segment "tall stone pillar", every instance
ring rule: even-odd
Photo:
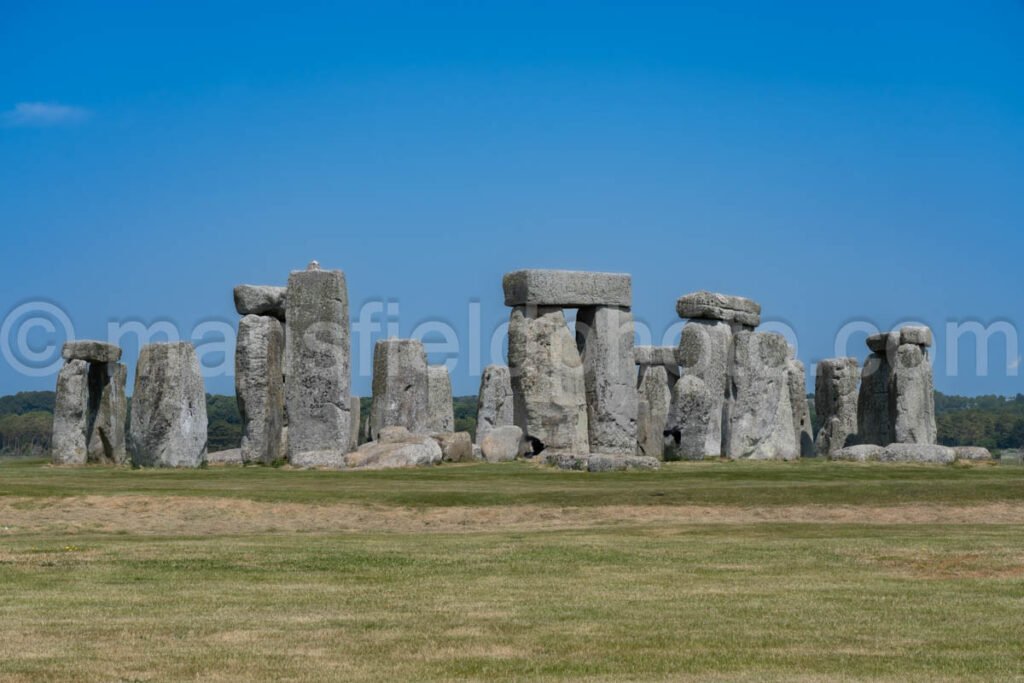
[[[683,375],[700,380],[703,389],[692,382],[688,382],[685,393],[677,384],[673,394],[673,401],[687,395],[686,404],[675,407],[674,412],[676,416],[674,429],[681,429],[684,424],[693,423],[695,428],[689,430],[691,437],[697,433],[703,434],[704,444],[698,456],[703,457],[717,457],[725,453],[726,432],[728,428],[728,402],[732,400],[732,383],[733,337],[732,326],[727,322],[718,320],[692,319],[683,328],[676,357]],[[683,457],[696,459],[698,455],[692,443],[682,445]],[[694,410],[705,411],[701,414],[694,414]]]
[[[126,461],[125,430],[127,403],[125,395],[126,367],[118,362],[122,352],[118,346],[99,341],[79,340],[67,342],[62,349],[62,356],[66,362],[58,377],[54,418],[53,445],[53,460],[55,464],[78,464],[93,463],[122,464]]]
[[[636,371],[634,355],[634,328],[632,314],[627,307],[590,306],[579,308],[576,323],[576,338],[583,365],[588,415],[588,439],[591,452],[622,455],[634,455],[637,445],[637,414]]]
[[[241,456],[243,462],[269,464],[284,457],[282,433],[284,425],[284,328],[280,321],[273,317],[249,314],[240,319],[236,346],[235,367],[236,398],[243,425]]]
[[[484,370],[481,377],[477,403],[477,420],[475,436],[475,442],[480,446],[484,437],[494,428],[513,425],[514,420],[513,397],[509,367],[501,365],[488,365]]]
[[[118,362],[90,363],[89,372],[89,419],[87,427],[87,445],[89,462],[109,464],[125,464],[128,460],[126,437],[127,400],[125,391],[126,387],[127,369],[125,365]]]
[[[57,381],[51,446],[53,463],[65,465],[84,465],[87,461],[87,446],[86,431],[88,415],[88,363],[83,360],[69,360],[59,371]]]
[[[287,290],[285,388],[288,425],[288,457],[291,464],[298,467],[322,466],[331,467],[344,467],[344,455],[350,445],[350,330],[347,289],[344,273],[339,270],[321,270],[314,261],[305,271],[293,271],[289,277]]]
[[[428,366],[427,386],[428,390],[428,411],[427,428],[430,433],[446,433],[454,431],[455,423],[451,381],[447,365]]]
[[[899,334],[883,333],[867,337],[867,345],[871,352],[863,366],[857,406],[858,440],[860,444],[887,446],[893,442],[894,437],[890,411],[890,391],[893,374],[893,369],[890,359],[895,357],[899,344]]]
[[[669,413],[672,395],[671,387],[676,384],[670,380],[670,373],[664,365],[641,365],[638,392],[639,401],[645,408],[643,412],[638,409],[637,432],[637,454],[650,456],[662,459],[664,455],[665,431],[668,427]]]
[[[430,429],[428,374],[427,358],[422,342],[411,339],[386,339],[377,341],[374,349],[371,418],[371,440],[378,440],[380,430],[386,427],[397,426],[405,427],[411,433],[428,433]]]
[[[847,446],[856,444],[857,438],[857,414],[858,364],[856,358],[835,358],[823,360],[818,363],[815,388],[815,405],[820,425],[816,441],[816,451],[819,456],[826,457]]]
[[[800,456],[794,424],[787,365],[788,347],[785,338],[777,334],[741,330],[734,335],[734,365],[732,373],[735,398],[731,409],[725,451],[730,458],[769,459],[792,460]]]
[[[908,444],[936,444],[936,433],[933,372],[927,349],[932,345],[932,334],[930,328],[919,326],[906,326],[899,331],[900,343],[893,367],[890,388],[890,413],[895,443]]]
[[[142,467],[199,467],[205,462],[207,454],[207,433],[208,425],[204,384],[194,347],[188,342],[146,344],[140,351],[132,399],[132,416],[128,442],[133,464]]]
[[[794,431],[797,441],[797,451],[801,457],[814,457],[814,440],[809,408],[806,391],[806,376],[803,362],[790,357],[786,366],[789,396],[792,412]]]

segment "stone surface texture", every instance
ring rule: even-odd
[[[126,439],[127,404],[126,391],[127,367],[120,363],[90,363],[88,381],[88,416],[86,430],[88,461],[93,463],[112,464],[120,465],[128,462]]]
[[[691,320],[683,327],[677,352],[677,360],[683,376],[691,376],[700,379],[705,386],[707,398],[707,416],[699,418],[691,413],[676,412],[684,422],[695,419],[700,423],[700,431],[704,434],[705,442],[703,453],[704,457],[716,457],[723,454],[725,436],[723,432],[728,423],[728,417],[733,399],[732,387],[733,337],[732,327],[727,322],[700,320]],[[695,393],[696,389],[692,385],[687,388],[688,395],[695,399],[703,392]],[[690,411],[703,401],[696,403],[691,402]],[[673,397],[679,397],[683,394],[674,390]]]
[[[588,418],[588,439],[591,452],[625,455],[634,455],[637,447],[637,412],[636,367],[634,357],[634,327],[632,314],[628,308],[618,307],[597,306],[580,308],[576,322],[576,340],[583,366]]]
[[[443,462],[472,462],[476,461],[472,440],[468,432],[448,432],[430,434],[441,448]]]
[[[88,414],[88,387],[89,365],[85,360],[71,359],[59,371],[57,380],[51,444],[52,462],[58,465],[81,465],[86,463],[88,455],[86,434]]]
[[[429,436],[411,433],[403,427],[390,426],[381,430],[379,440],[367,443],[345,456],[345,466],[349,468],[380,469],[423,466],[438,464],[442,459],[442,449],[436,440]]]
[[[720,417],[716,420],[721,414],[719,405],[711,396],[706,383],[695,375],[684,375],[673,386],[666,429],[669,433],[662,432],[666,460],[701,460],[705,457],[717,456],[722,452],[721,447],[710,449],[709,443],[713,433],[717,430],[721,433]]]
[[[642,367],[638,390],[639,397],[637,427],[637,454],[650,456],[660,459],[664,456],[664,432],[668,427],[669,411],[672,399],[672,393],[669,382],[669,373],[663,365],[652,365],[646,367]]]
[[[596,473],[601,472],[635,470],[646,471],[659,469],[661,465],[659,460],[649,456],[602,454],[562,454],[558,455],[552,454],[544,462],[560,469],[583,471]]]
[[[813,457],[815,454],[813,430],[806,390],[806,377],[805,368],[802,362],[791,358],[786,361],[786,367],[789,396],[793,419],[794,430],[797,440],[798,451],[801,457]]]
[[[585,306],[610,306],[631,307],[631,276],[627,274],[556,270],[534,270],[513,271],[503,276],[503,286],[506,306],[551,306],[563,308],[575,308]]]
[[[755,327],[760,324],[760,316],[761,308],[758,303],[747,298],[704,291],[699,291],[682,296],[677,300],[676,309],[680,318],[714,320],[739,324],[750,327]]]
[[[858,364],[856,358],[829,358],[818,363],[815,388],[815,406],[820,426],[815,445],[818,456],[828,456],[833,452],[856,443],[857,437]]]
[[[141,349],[136,369],[128,444],[133,464],[142,467],[197,467],[205,463],[207,452],[207,416],[204,384],[194,347],[188,342],[148,344]]]
[[[428,407],[427,428],[429,432],[450,432],[454,430],[455,420],[451,381],[447,365],[437,365],[428,367],[427,383],[428,391]]]
[[[62,348],[62,357],[65,361],[76,360],[82,360],[92,363],[116,363],[121,359],[122,350],[116,345],[100,341],[90,340],[67,341]]]
[[[438,430],[430,430],[428,375],[427,356],[420,340],[391,338],[377,341],[374,351],[371,418],[371,440],[378,440],[380,432],[384,427],[401,426],[414,433],[425,433]]]
[[[284,422],[284,385],[283,374],[284,352],[284,328],[279,320],[271,316],[246,315],[239,321],[235,360],[235,380],[236,398],[243,425],[241,444],[242,460],[247,463],[270,464],[286,455],[281,451]]]
[[[477,405],[476,444],[479,444],[489,431],[495,427],[512,425],[514,420],[514,411],[512,389],[509,367],[501,365],[489,365],[483,369],[478,396]]]
[[[480,447],[484,458],[489,462],[504,462],[514,460],[524,452],[523,433],[520,427],[513,425],[495,427],[489,431],[480,442]]]
[[[285,386],[288,433],[288,458],[292,465],[303,467],[306,463],[304,452],[346,451],[351,442],[350,389],[350,327],[345,276],[340,270],[314,270],[292,271],[289,278],[287,292]]]
[[[736,333],[734,340],[734,360],[732,382],[735,395],[725,438],[725,454],[732,459],[768,459],[791,460],[799,457],[798,441],[794,426],[787,368],[789,348],[785,338],[778,334],[743,330]]]
[[[868,355],[861,373],[861,380],[857,404],[858,442],[865,444],[885,446],[893,442],[893,428],[890,415],[890,393],[892,378],[892,367],[889,362],[886,344],[889,337],[885,335],[882,341],[875,345],[881,350]]]
[[[278,286],[254,285],[239,285],[234,288],[233,295],[236,311],[243,316],[247,315],[270,316],[282,321],[286,320],[286,300],[287,288]]]
[[[913,344],[901,344],[897,352],[892,373],[889,402],[893,441],[902,444],[935,444],[937,435],[935,418],[933,372],[931,364],[924,346]]]
[[[514,402],[514,422],[526,435],[538,439],[552,452],[589,453],[588,416],[583,364],[561,308],[517,306],[511,310],[508,336],[509,342],[508,356]]]

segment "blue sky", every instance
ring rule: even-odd
[[[660,335],[676,322],[674,300],[684,292],[709,289],[750,296],[763,304],[763,318],[794,330],[805,363],[835,355],[835,337],[851,321],[886,327],[916,319],[936,328],[936,384],[941,391],[966,394],[1022,392],[1024,385],[999,333],[992,336],[988,372],[978,374],[970,334],[951,360],[945,326],[977,322],[987,330],[1024,329],[1024,1],[981,0],[973,2],[442,3],[217,3],[4,3],[0,11],[0,207],[8,255],[0,272],[0,316],[25,303],[49,302],[67,314],[78,338],[105,337],[109,320],[170,321],[187,336],[200,322],[236,323],[230,289],[240,282],[280,284],[311,259],[346,272],[353,318],[368,301],[398,302],[397,327],[403,337],[426,320],[447,321],[467,343],[470,301],[478,301],[484,339],[507,317],[499,286],[502,273],[527,266],[632,272],[636,315]],[[55,374],[28,376],[0,358],[0,393],[53,387]],[[475,393],[478,379],[464,353],[453,371],[456,394]],[[39,325],[24,333],[30,354],[42,356],[55,335]],[[208,391],[231,394],[234,379],[224,371],[207,377]],[[356,360],[354,393],[369,394],[369,371]],[[863,334],[853,337],[848,353],[864,358]],[[130,367],[139,349],[125,344]]]

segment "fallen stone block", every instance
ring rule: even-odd
[[[487,433],[480,443],[481,452],[486,460],[493,463],[511,461],[523,454],[524,447],[522,430],[518,426],[510,425],[493,428]]]
[[[993,458],[991,453],[988,449],[981,447],[960,446],[953,448],[955,455],[956,461],[977,461],[975,462],[991,461]]]
[[[473,443],[468,432],[431,433],[432,438],[439,443],[442,453],[442,461],[455,463],[475,461]]]

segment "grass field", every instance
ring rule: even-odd
[[[822,463],[674,463],[655,473],[570,474],[518,463],[381,472],[302,472],[261,468],[230,468],[184,471],[54,468],[36,461],[0,461],[0,680],[232,680],[773,680],[1024,681],[1024,467],[937,467]]]

